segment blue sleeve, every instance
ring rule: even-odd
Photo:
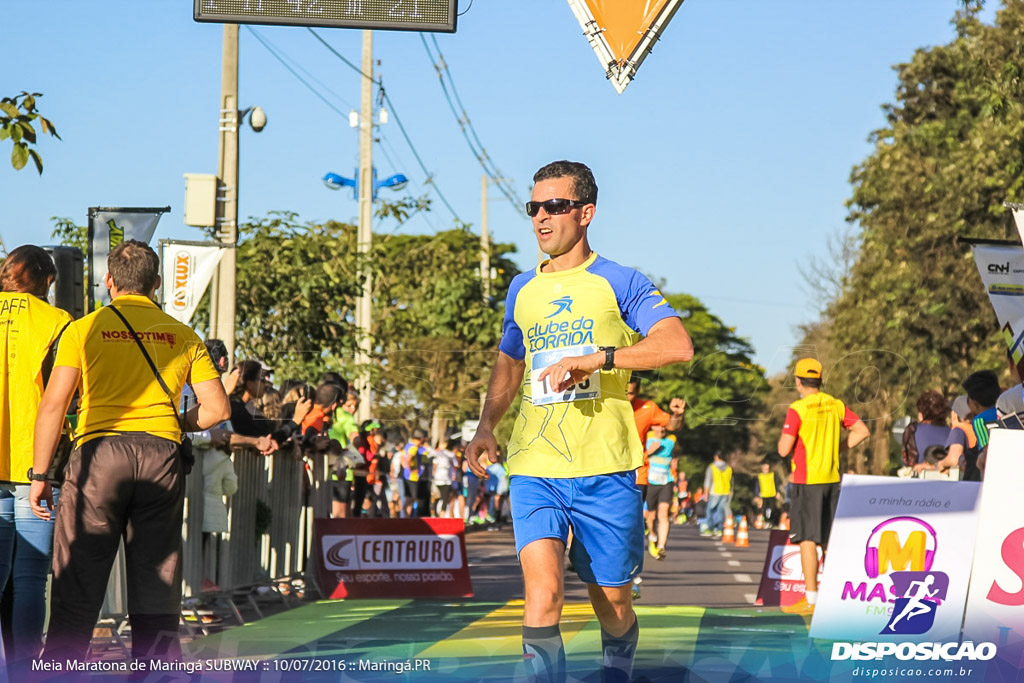
[[[646,336],[654,325],[661,320],[673,317],[678,317],[678,313],[671,307],[663,295],[646,276],[633,269],[625,267],[603,258],[598,258],[589,271],[605,278],[611,285],[616,297],[623,320],[630,328],[642,335]]]
[[[515,308],[517,297],[524,286],[532,279],[534,271],[518,275],[514,278],[509,288],[506,300],[501,340],[499,346],[499,350],[514,359],[522,361],[525,357],[525,348],[523,334],[515,319]]]

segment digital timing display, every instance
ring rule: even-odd
[[[456,32],[457,0],[194,0],[194,20],[200,22],[288,25],[439,32]]]

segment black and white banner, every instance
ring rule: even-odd
[[[133,239],[148,243],[152,238],[161,215],[171,210],[168,206],[160,208],[138,208],[90,207],[88,214],[88,261],[90,277],[90,287],[89,296],[91,309],[106,305],[111,299],[103,281],[107,272],[107,257],[114,248],[126,239]]]
[[[162,288],[162,306],[164,311],[182,323],[188,324],[191,319],[217,268],[226,247],[217,243],[161,240]]]
[[[983,283],[995,312],[1006,343],[1015,361],[1019,364],[1024,354],[1024,250],[1021,246],[1003,245],[973,244],[972,248],[976,264]]]

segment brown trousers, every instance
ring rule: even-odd
[[[177,631],[181,597],[181,530],[185,487],[178,444],[140,432],[92,439],[71,454],[55,520],[51,613],[44,657],[61,661],[68,658],[84,660],[106,591],[110,573],[122,537],[125,545],[128,608],[133,628],[133,655],[137,657],[177,657],[180,653]]]

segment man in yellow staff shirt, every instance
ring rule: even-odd
[[[162,312],[150,299],[159,284],[159,259],[153,250],[141,241],[127,240],[110,252],[105,283],[111,293],[111,304],[69,325],[59,343],[54,368],[40,406],[36,424],[30,502],[36,516],[49,520],[53,501],[45,476],[59,436],[61,423],[76,387],[81,392],[75,446],[69,462],[56,520],[51,614],[44,658],[58,661],[85,659],[120,539],[125,541],[128,601],[134,658],[176,659],[181,655],[177,632],[181,597],[181,535],[185,482],[181,449],[182,429],[198,432],[230,418],[230,406],[221,381],[203,344],[194,331]],[[192,387],[198,404],[179,419],[177,409],[185,383]]]
[[[792,522],[790,540],[799,545],[805,585],[805,597],[784,611],[795,613],[812,614],[818,597],[818,545],[824,549],[827,545],[839,495],[839,456],[841,451],[855,447],[870,435],[863,421],[839,400],[821,391],[823,365],[815,359],[805,357],[797,362],[795,370],[797,390],[801,398],[790,405],[778,445],[778,454],[783,457],[793,456],[791,511]],[[850,430],[847,439],[841,444],[840,431],[844,428]]]

